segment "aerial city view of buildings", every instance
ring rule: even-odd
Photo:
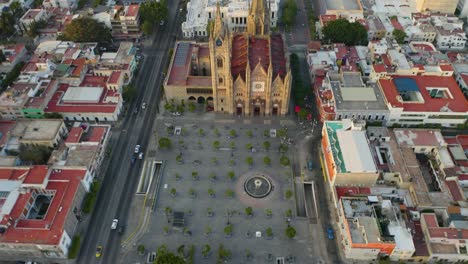
[[[226,263],[468,263],[468,54],[467,33],[468,1],[462,0],[88,0],[0,0],[0,263],[154,263],[159,264]]]

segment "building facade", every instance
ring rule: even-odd
[[[200,37],[207,37],[209,33],[207,29],[209,26],[210,21],[214,21],[216,13],[217,5],[216,7],[217,0],[193,0],[187,2],[187,13],[186,20],[182,24],[183,37],[187,38]],[[249,14],[249,3],[252,1],[240,0],[229,0],[220,7],[221,18],[230,31],[244,31],[247,26],[247,18]],[[276,27],[277,22],[280,2],[279,0],[267,0],[269,15],[270,27]]]
[[[211,35],[208,43],[182,42],[177,43],[170,67],[170,71],[165,81],[165,91],[167,99],[183,100],[191,102],[205,103],[216,112],[240,115],[285,115],[288,111],[291,86],[291,76],[283,40],[280,34],[269,34],[270,22],[267,9],[266,1],[256,0],[252,4],[246,23],[246,32],[231,32],[223,21],[219,5],[216,14],[216,19],[211,31]]]

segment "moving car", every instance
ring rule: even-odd
[[[140,152],[138,156],[138,159],[142,160],[144,156],[144,153],[142,152]]]
[[[328,239],[333,240],[334,238],[334,232],[332,227],[328,227],[327,229],[327,233]]]
[[[102,256],[103,248],[102,246],[98,246],[96,250],[95,256],[97,257],[95,258],[100,258]]]
[[[146,108],[146,102],[143,102],[141,108],[144,109]]]
[[[140,148],[141,146],[140,145],[136,145],[135,148],[134,153],[138,153],[137,154],[140,152]]]
[[[118,223],[118,219],[113,219],[111,227],[112,230],[115,230],[117,227]]]

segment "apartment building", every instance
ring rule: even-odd
[[[130,40],[139,38],[141,35],[140,25],[140,21],[139,4],[124,5],[126,6],[115,5],[110,11],[110,21],[112,29],[112,38],[120,40]]]

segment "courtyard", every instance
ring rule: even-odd
[[[182,118],[162,117],[163,125],[158,126],[156,133],[159,146],[155,158],[164,162],[157,202],[146,232],[137,243],[145,246],[145,255],[140,257],[142,261],[146,261],[148,252],[156,252],[160,245],[175,253],[184,255],[195,263],[216,263],[220,260],[229,263],[276,263],[277,258],[284,259],[284,263],[321,263],[313,251],[313,237],[308,219],[296,217],[294,194],[294,182],[291,168],[292,158],[290,141],[283,139],[296,134],[295,126],[284,126],[280,124],[241,122],[224,123],[200,120],[188,122]],[[130,259],[137,260],[137,256]]]

